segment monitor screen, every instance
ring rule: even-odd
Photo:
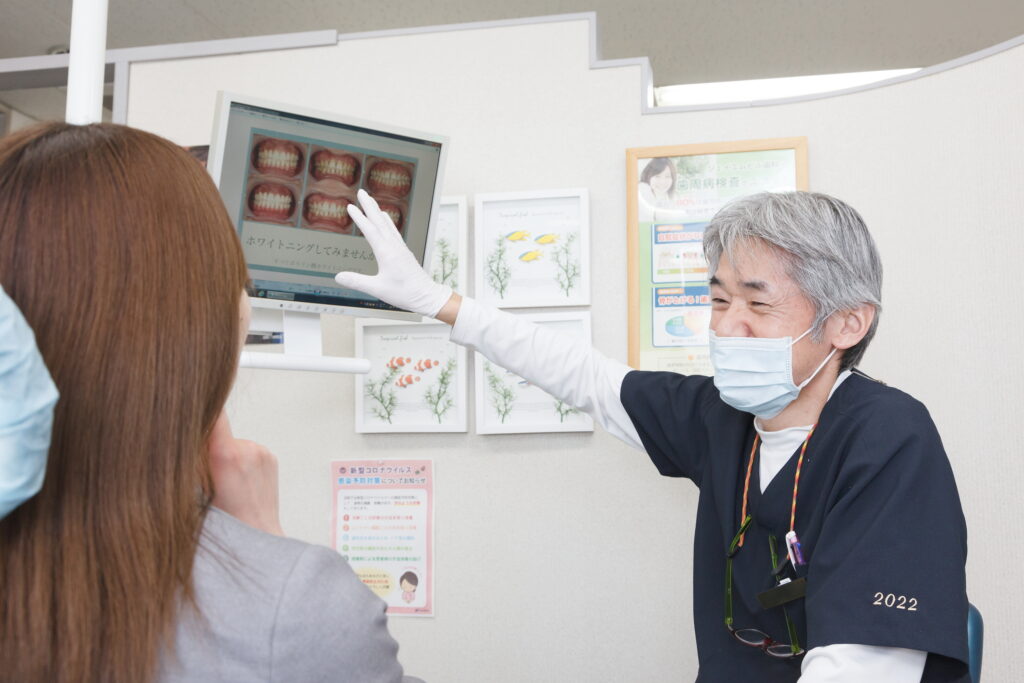
[[[422,266],[427,257],[439,204],[441,174],[447,139],[437,136],[221,92],[208,164],[240,237],[253,285],[253,305],[319,313],[351,313],[394,317],[395,308],[367,294],[338,286],[333,276],[343,269],[372,275],[378,270],[372,250],[346,211],[347,204],[356,202],[356,191],[364,188],[392,218]]]

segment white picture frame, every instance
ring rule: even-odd
[[[355,383],[355,428],[357,433],[444,433],[468,431],[468,355],[465,349],[449,342],[450,326],[439,322],[406,323],[358,319],[355,326],[355,357],[370,359],[372,369],[365,375],[357,375]]]
[[[474,353],[476,434],[506,434],[562,432],[593,432],[593,419],[589,415],[573,409],[517,375],[508,371],[493,363],[480,354]],[[580,345],[591,346],[591,317],[588,311],[563,311],[544,313],[516,313],[520,317],[540,325],[549,326],[563,333],[578,336]]]
[[[475,196],[474,236],[475,256],[474,296],[479,301],[501,308],[590,306],[589,194],[586,188],[569,189],[510,193],[488,193]]]
[[[446,196],[441,198],[435,230],[435,239],[427,267],[427,271],[435,281],[449,286],[456,291],[465,291],[468,284],[468,204],[466,196]]]

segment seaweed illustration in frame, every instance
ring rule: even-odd
[[[356,355],[371,360],[371,370],[366,376],[356,375],[355,406],[355,426],[358,433],[419,432],[464,432],[468,429],[466,351],[447,340],[451,329],[441,322],[413,323],[361,319],[356,321]]]
[[[590,416],[557,399],[525,379],[492,363],[479,354],[475,354],[476,362],[475,382],[476,432],[480,434],[534,433],[557,432],[593,431],[593,422]],[[516,315],[557,333],[577,338],[582,348],[590,346],[590,313],[583,311],[564,311],[555,313],[516,313]]]
[[[437,221],[433,233],[433,241],[428,251],[428,272],[435,281],[449,286],[456,290],[465,286],[468,276],[468,218],[467,199],[463,196],[441,197]]]
[[[474,221],[476,266],[474,274],[477,300],[503,308],[585,306],[590,304],[589,256],[589,202],[587,189],[569,189],[514,193],[492,193],[475,196],[476,213]]]

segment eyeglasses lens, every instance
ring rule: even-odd
[[[795,653],[790,645],[782,644],[775,644],[765,649],[765,652],[771,656],[775,657],[784,658],[794,657],[795,656],[802,653],[802,650]]]
[[[739,640],[745,644],[759,647],[771,641],[770,637],[766,634],[756,629],[741,629],[734,632],[734,636]]]

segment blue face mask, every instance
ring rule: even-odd
[[[36,346],[34,335],[13,301],[0,287],[0,520],[20,504],[37,493],[42,486],[50,441],[53,408],[59,396]]]
[[[710,331],[710,355],[715,371],[714,382],[723,401],[732,407],[764,419],[771,419],[783,411],[828,362],[835,353],[835,348],[808,378],[798,386],[794,384],[792,374],[792,346],[812,330],[808,330],[797,338],[719,337]]]

